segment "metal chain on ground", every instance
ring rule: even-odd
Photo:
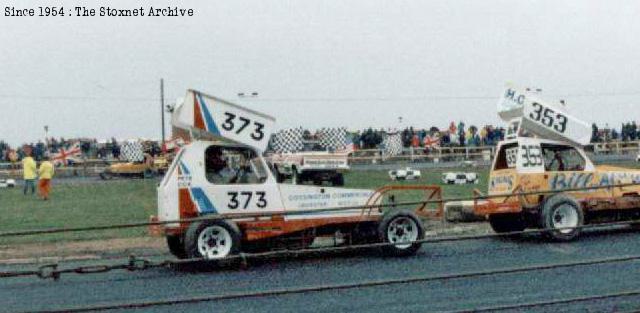
[[[181,304],[189,304],[203,302],[211,302],[225,300],[233,300],[251,298],[258,298],[315,292],[342,290],[366,288],[404,284],[479,277],[506,274],[523,273],[535,271],[582,266],[598,265],[636,261],[640,260],[640,255],[622,257],[597,259],[587,261],[560,263],[537,265],[525,267],[516,267],[493,270],[470,272],[433,276],[417,276],[405,278],[367,281],[354,283],[332,284],[303,287],[266,290],[262,291],[231,293],[219,295],[206,295],[165,299],[161,300],[132,302],[70,307],[58,309],[50,309],[32,312],[44,313],[100,311],[104,310],[141,308]]]
[[[14,262],[0,263],[0,265],[13,266],[18,266],[52,264],[78,263],[89,262],[94,262],[97,260],[119,260],[128,258],[128,256],[123,254],[121,255],[98,255],[79,258],[59,256],[41,255],[37,255],[27,258],[18,260],[14,260]],[[145,259],[157,257],[167,257],[169,254],[168,250],[165,252],[144,253],[138,254],[133,254],[135,257]]]
[[[519,197],[533,195],[542,195],[603,189],[621,188],[640,185],[640,183],[632,183],[628,184],[622,184],[576,188],[570,188],[546,191],[534,191],[526,192],[506,193],[490,195],[481,195],[469,197],[459,197],[445,198],[437,200],[414,201],[383,204],[364,205],[318,209],[287,211],[274,211],[255,213],[213,214],[192,218],[161,221],[147,221],[130,223],[80,227],[74,227],[13,231],[0,232],[0,238],[26,236],[31,235],[90,231],[142,227],[195,222],[228,219],[254,218],[276,216],[297,215],[311,213],[333,212],[351,210],[368,210],[384,208],[417,205],[437,204],[441,203],[458,201],[487,200],[496,198]]]
[[[115,270],[140,271],[155,268],[165,268],[174,262],[172,260],[166,260],[155,262],[134,256],[130,256],[127,263],[110,265],[104,264],[82,266],[64,269],[58,269],[59,265],[56,263],[39,266],[37,270],[25,271],[0,272],[0,278],[10,278],[31,276],[35,276],[42,279],[51,279],[56,280],[60,279],[61,275],[70,273],[81,274],[92,274],[109,272]]]

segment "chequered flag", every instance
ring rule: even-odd
[[[393,156],[401,154],[403,147],[401,138],[401,134],[399,133],[394,133],[390,134],[388,133],[384,136],[382,145],[383,149],[384,156]]]
[[[345,148],[347,144],[347,132],[345,127],[341,127],[339,128],[322,128],[318,133],[321,146],[325,149],[332,151],[340,150]]]
[[[282,153],[302,151],[304,147],[303,140],[303,128],[298,128],[284,129],[277,132],[272,138],[270,145],[272,151],[278,153]]]
[[[137,142],[125,142],[121,147],[121,158],[129,162],[140,162],[144,161],[144,156],[143,147],[141,143],[136,141]]]

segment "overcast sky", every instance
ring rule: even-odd
[[[586,121],[619,126],[622,121],[638,120],[640,99],[640,2],[636,1],[529,1],[427,0],[405,1],[351,0],[293,1],[272,0],[160,1],[111,1],[100,2],[113,7],[126,8],[175,5],[195,9],[194,17],[10,17],[0,16],[0,138],[15,144],[43,138],[43,125],[49,125],[51,136],[111,138],[160,138],[159,79],[164,77],[168,103],[184,95],[187,88],[197,89],[276,116],[279,127],[303,126],[311,128],[326,126],[347,126],[352,128],[397,126],[400,115],[405,125],[446,127],[450,121],[463,119],[469,124],[499,123],[495,106],[506,82],[542,88],[545,99],[565,98],[573,114]],[[46,1],[2,0],[1,6],[34,7],[41,5],[62,3],[67,11],[77,4],[100,8],[94,1]],[[238,99],[237,92],[259,92],[258,99]]]

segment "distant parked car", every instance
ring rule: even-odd
[[[477,184],[479,180],[477,173],[452,172],[442,173],[442,182],[445,184]]]
[[[0,179],[0,188],[12,188],[16,186],[16,181],[13,179]]]
[[[389,171],[389,175],[392,180],[416,180],[421,178],[421,172],[420,170],[416,170],[409,168],[405,168],[407,169],[393,170]]]

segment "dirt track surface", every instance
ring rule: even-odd
[[[33,263],[46,263],[59,260],[98,259],[111,256],[124,256],[132,254],[141,255],[162,253],[166,251],[165,240],[160,237],[140,237],[138,238],[130,238],[66,242],[58,243],[46,243],[20,244],[4,246],[0,246],[0,264]]]

